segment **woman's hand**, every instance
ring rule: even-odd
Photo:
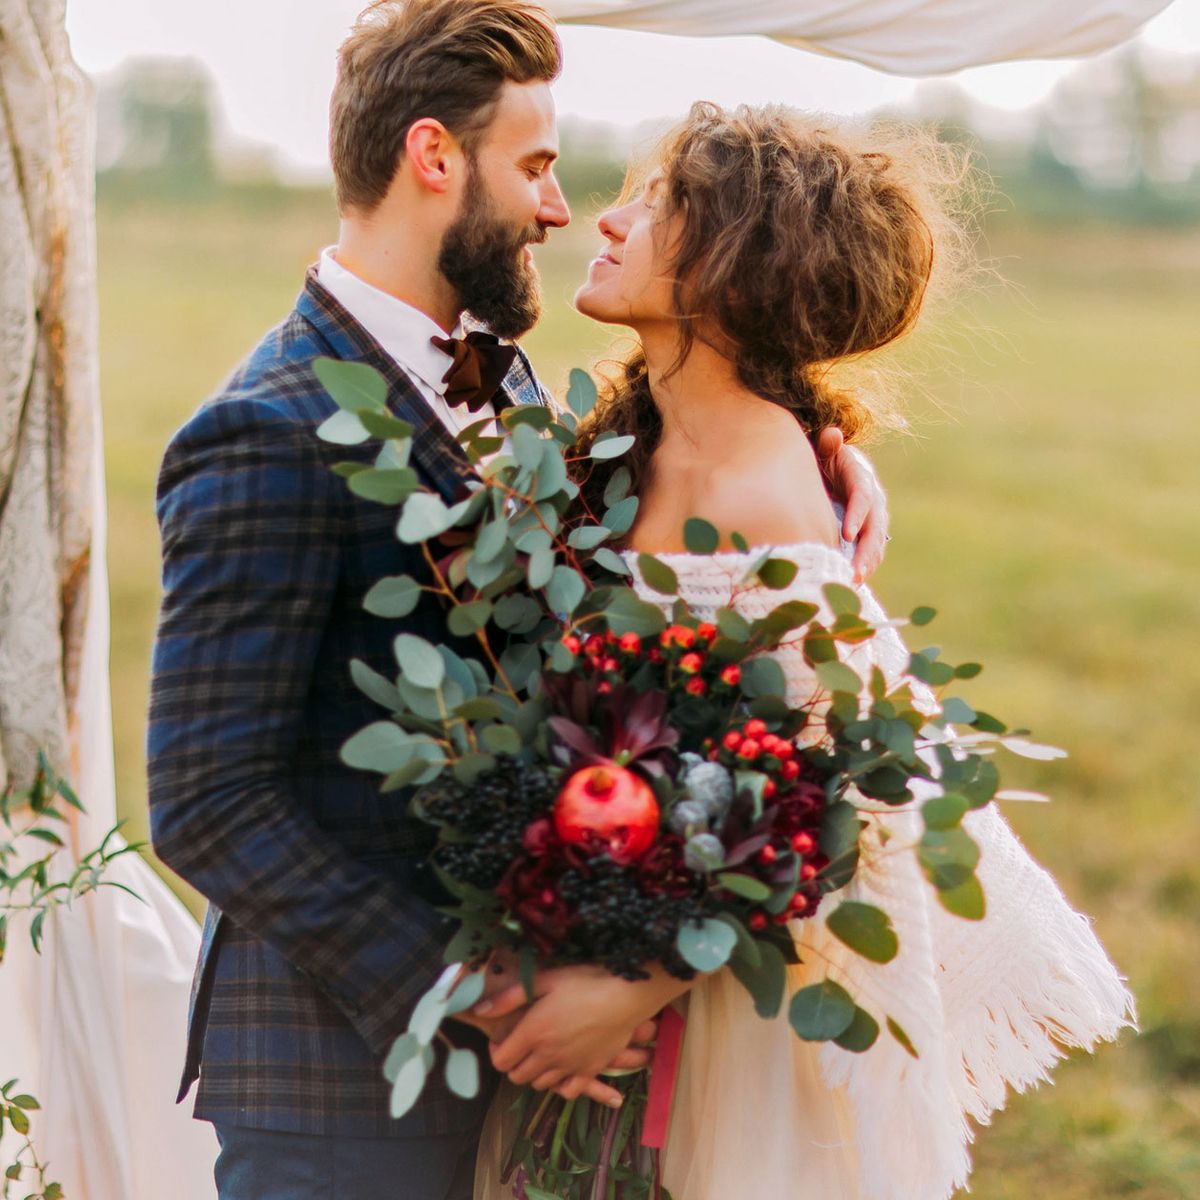
[[[644,1067],[651,1057],[641,1046],[654,1037],[653,1016],[692,985],[652,965],[649,980],[625,981],[600,966],[585,965],[546,969],[536,973],[534,983],[535,1000],[522,1015],[514,1030],[491,1050],[492,1063],[515,1084],[531,1084],[540,1089],[552,1089],[569,1098],[588,1091],[587,1082],[607,1067]],[[525,992],[519,984],[479,1003],[474,1010],[479,1017],[492,1020],[516,1011],[526,1004]],[[620,1104],[620,1097],[614,1088],[605,1102]]]
[[[856,582],[863,582],[877,570],[883,558],[890,520],[886,497],[871,463],[860,451],[846,444],[841,430],[835,426],[828,426],[820,432],[816,445],[816,452],[832,496],[846,506],[841,535],[849,542],[857,541],[853,563]]]
[[[520,981],[516,956],[507,951],[496,951],[489,962],[483,996],[475,1007],[459,1014],[454,1018],[481,1030],[494,1046],[506,1039],[522,1019],[528,1008],[527,997]],[[584,1095],[600,1103],[615,1107],[622,1103],[619,1091],[595,1077],[564,1075],[553,1084],[539,1084],[543,1091],[551,1088],[569,1100]],[[649,1064],[653,1054],[644,1047],[653,1043],[657,1033],[655,1021],[645,1021],[635,1029],[633,1035],[612,1060],[605,1064],[605,1069],[639,1069]]]

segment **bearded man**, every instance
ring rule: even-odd
[[[416,1107],[400,1121],[390,1118],[382,1060],[437,974],[451,931],[435,906],[445,901],[423,866],[432,832],[407,814],[407,793],[380,794],[375,779],[340,762],[341,744],[380,713],[350,678],[352,659],[393,675],[392,644],[400,631],[451,644],[442,608],[430,593],[401,621],[366,614],[363,596],[384,575],[428,576],[420,550],[395,539],[393,510],[355,496],[331,469],[338,460],[374,458],[368,447],[328,445],[315,431],[337,409],[311,370],[317,356],[367,363],[387,378],[389,409],[414,427],[411,469],[450,503],[473,474],[456,435],[511,404],[549,402],[515,340],[539,317],[538,279],[529,247],[570,220],[554,170],[558,144],[550,85],[560,69],[561,47],[544,11],[515,0],[384,0],[364,12],[341,50],[331,109],[331,152],[340,218],[338,242],[310,269],[295,307],[172,439],[162,466],[158,494],[164,593],[153,662],[149,757],[152,834],[158,855],[211,901],[195,980],[180,1100],[198,1077],[195,1117],[213,1122],[222,1146],[216,1173],[221,1200],[326,1200],[333,1195],[384,1195],[424,1200],[470,1200],[475,1148],[488,1096],[465,1103],[432,1078]],[[500,1040],[522,1016],[465,1015],[464,1035]],[[573,1076],[557,1089],[610,1101],[617,1094],[598,1080]],[[620,1065],[646,1061],[631,1045]],[[854,460],[841,460],[846,483],[853,483]],[[649,1035],[630,1024],[630,1043]]]

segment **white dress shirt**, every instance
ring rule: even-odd
[[[442,380],[454,360],[449,355],[432,344],[432,337],[462,337],[464,333],[461,323],[449,334],[424,312],[366,282],[339,263],[334,256],[333,246],[321,251],[317,279],[371,335],[405,373],[452,436],[456,438],[467,427],[485,418],[495,419],[496,413],[490,400],[473,414],[465,404],[454,408],[445,401],[446,384]]]

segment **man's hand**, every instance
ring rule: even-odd
[[[866,456],[856,449],[845,444],[842,431],[833,425],[821,430],[816,445],[818,459],[833,498],[843,503],[846,509],[841,535],[848,541],[857,541],[853,563],[856,582],[863,582],[877,570],[883,558],[890,520],[886,498],[875,472]]]
[[[673,977],[659,967],[650,967],[651,979],[633,982],[622,980],[603,967],[587,965],[546,969],[534,975],[534,1002],[522,1015],[515,1029],[491,1050],[493,1065],[516,1084],[532,1083],[537,1089],[553,1089],[570,1099],[587,1089],[587,1081],[608,1067],[639,1067],[649,1062],[649,1054],[637,1047],[654,1035],[652,1017],[692,985]],[[526,1003],[520,984],[476,1006],[477,1015],[490,1019],[510,1013]],[[609,1103],[621,1103],[616,1089],[610,1089]]]

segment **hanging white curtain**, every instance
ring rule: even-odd
[[[1067,57],[1097,53],[1128,39],[1142,24],[1168,6],[1169,0],[869,0],[617,0],[544,0],[545,5],[561,22],[604,26],[658,33],[706,36],[763,35],[827,55],[852,59],[881,70],[909,76],[933,75],[1006,60]]]
[[[91,91],[69,55],[62,0],[0,0],[0,781],[29,782],[39,748],[72,780],[88,812],[72,815],[67,839],[74,856],[92,850],[116,821],[109,698],[105,507],[97,368]],[[34,955],[24,930],[15,921],[0,974],[0,1076],[16,1076],[44,1105],[33,1126],[38,1152],[72,1200],[211,1200],[215,1143],[209,1130],[173,1102],[183,1051],[184,1016],[199,934],[193,919],[140,858],[130,855],[115,861],[109,877],[143,896],[142,902],[114,889],[103,889],[47,920],[42,955]]]

